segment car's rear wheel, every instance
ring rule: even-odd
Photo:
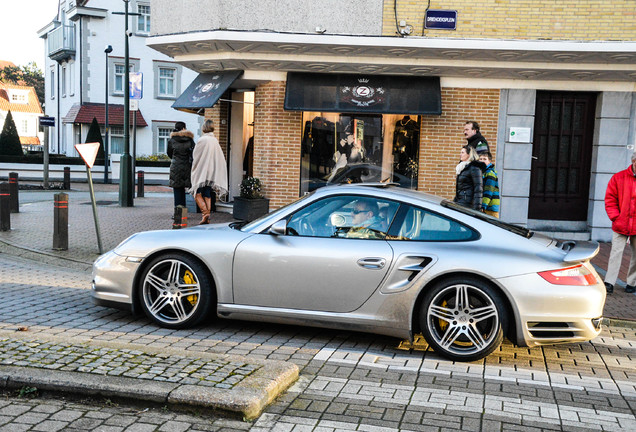
[[[424,337],[437,353],[454,361],[474,361],[485,357],[494,351],[501,343],[503,339],[503,325],[506,319],[504,305],[499,294],[492,287],[478,279],[472,278],[453,278],[439,282],[428,291],[424,297],[420,312],[420,323]]]
[[[197,261],[190,256],[179,254],[165,254],[155,258],[146,266],[141,278],[139,293],[142,307],[146,315],[155,322],[164,327],[178,329],[191,327],[199,323],[208,316],[211,306],[215,300],[208,275],[204,267]]]

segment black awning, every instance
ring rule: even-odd
[[[223,94],[244,71],[239,70],[233,71],[222,71],[211,73],[200,74],[177,99],[173,104],[172,108],[183,111],[197,113],[200,109],[212,107],[221,97]]]
[[[441,114],[441,94],[439,77],[428,77],[373,75],[335,74],[322,74],[289,72],[287,76],[287,81],[284,108],[288,110],[305,111],[369,113],[404,114]]]

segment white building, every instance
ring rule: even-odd
[[[50,153],[76,155],[74,144],[83,142],[94,116],[103,128],[105,121],[106,89],[108,85],[109,125],[109,153],[113,156],[124,151],[124,122],[125,24],[123,12],[127,1],[129,12],[129,57],[130,71],[143,73],[143,97],[138,104],[136,140],[132,136],[133,123],[131,110],[131,125],[130,153],[139,156],[165,153],[167,141],[176,121],[184,121],[197,136],[200,126],[200,116],[171,109],[171,105],[189,83],[196,77],[196,73],[176,63],[169,57],[147,47],[146,40],[150,33],[150,0],[59,0],[58,15],[37,33],[45,40],[46,63],[43,71],[45,75],[45,109],[48,116],[55,117],[55,127],[48,128]],[[106,54],[105,48],[112,45],[112,52]]]

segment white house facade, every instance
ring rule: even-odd
[[[38,131],[38,117],[42,115],[42,110],[35,91],[33,87],[8,84],[0,82],[0,131],[4,124],[9,111],[10,111],[24,150],[39,150],[41,147],[41,135]]]
[[[197,135],[200,128],[200,116],[175,110],[171,106],[182,90],[196,77],[196,73],[177,63],[169,57],[147,47],[146,40],[150,33],[151,6],[148,0],[60,0],[57,16],[37,33],[45,40],[46,60],[44,69],[45,79],[45,114],[55,118],[55,126],[47,128],[49,136],[49,151],[54,154],[77,155],[73,145],[84,141],[92,121],[95,117],[104,131],[106,112],[105,105],[108,101],[109,154],[116,155],[124,152],[125,19],[123,13],[127,2],[129,13],[129,58],[130,72],[141,72],[143,79],[143,96],[138,102],[135,129],[133,119],[134,111],[130,111],[130,153],[138,157],[165,153],[167,141],[176,121],[182,121]],[[113,51],[106,52],[109,45]]]

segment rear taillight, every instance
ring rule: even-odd
[[[539,272],[538,274],[547,281],[552,284],[561,285],[576,285],[580,286],[593,285],[598,283],[595,274],[584,265],[581,264],[576,266],[554,270],[549,271]]]

